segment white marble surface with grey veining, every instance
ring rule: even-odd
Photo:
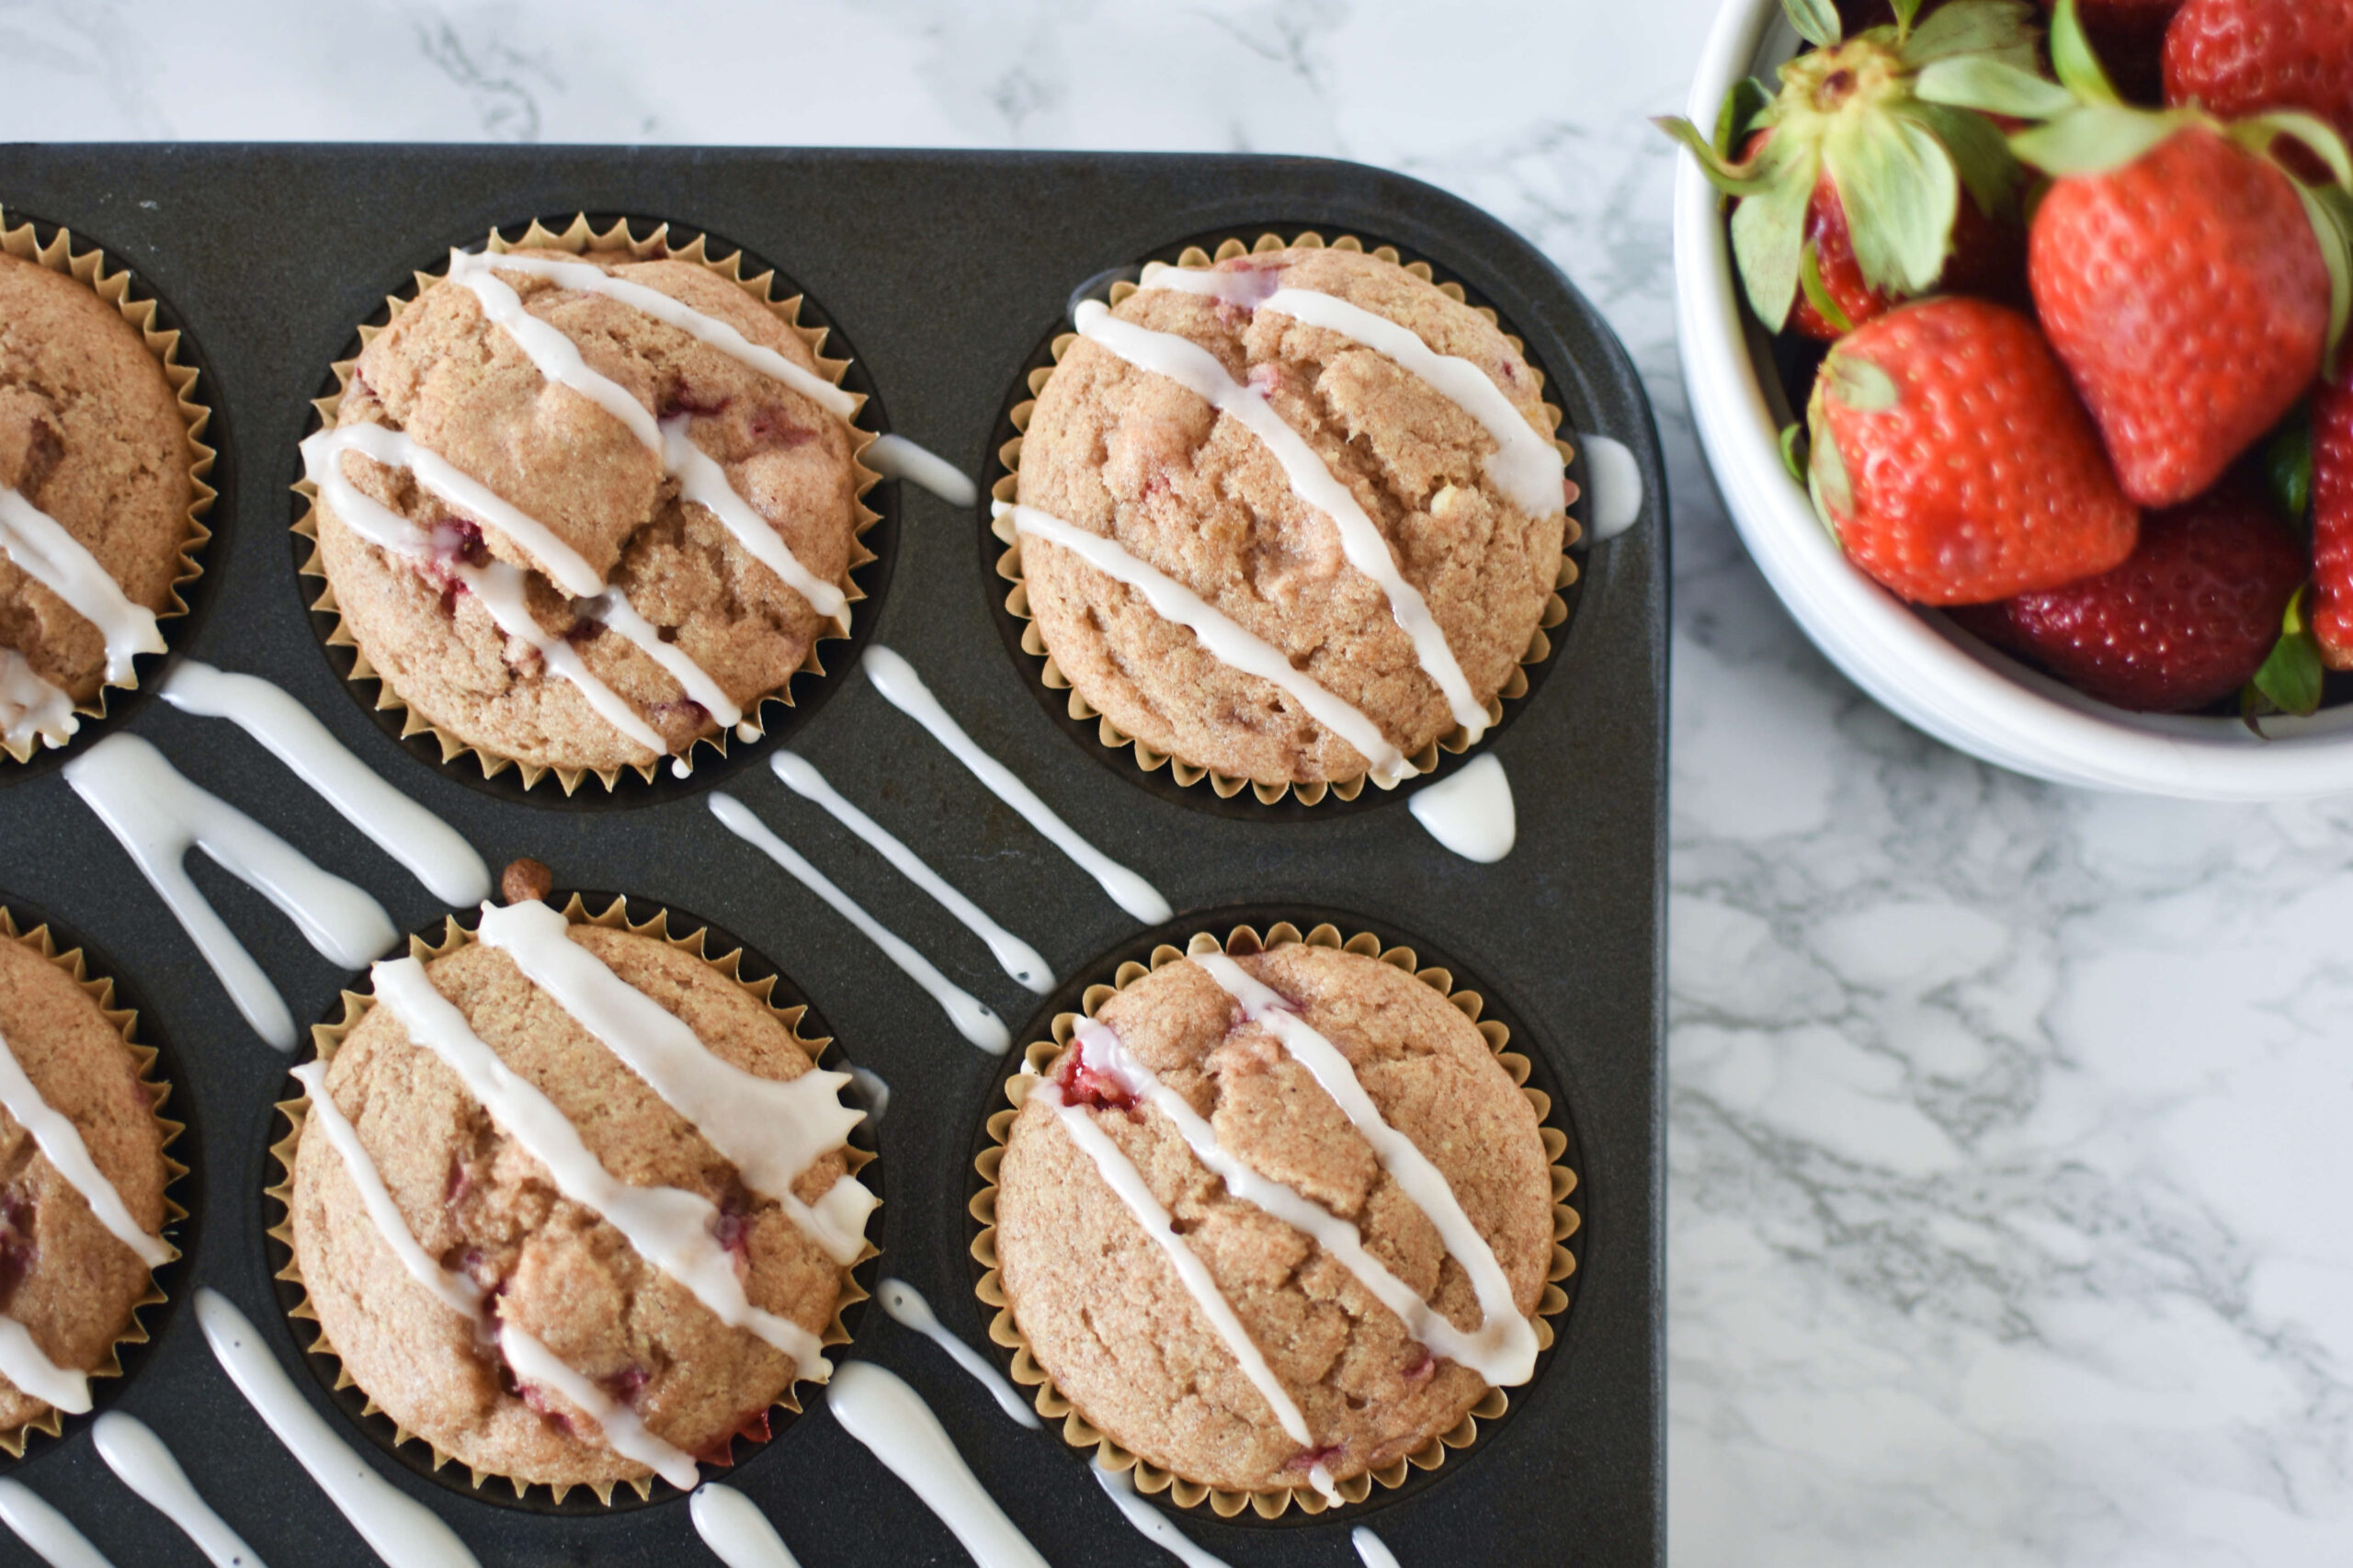
[[[2353,1562],[2353,801],[2269,810],[2179,806],[2069,794],[1980,767],[1893,722],[1824,665],[1765,589],[1723,519],[1690,437],[1673,351],[1666,146],[1642,117],[1678,108],[1712,0],[1210,0],[1155,6],[1031,0],[990,8],[942,0],[778,5],[215,3],[0,0],[0,139],[239,137],[904,143],[1299,151],[1387,164],[1461,193],[1531,235],[1610,315],[1651,381],[1677,482],[1669,1288],[1672,1560],[1678,1565],[2290,1564]]]

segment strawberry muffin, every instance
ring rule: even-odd
[[[1141,746],[1194,768],[1277,790],[1373,782],[1386,787],[1434,765],[1438,743],[1468,744],[1493,722],[1563,571],[1567,488],[1539,376],[1493,320],[1391,259],[1341,248],[1294,248],[1242,256],[1211,267],[1155,267],[1114,306],[1082,304],[1077,332],[1038,398],[1019,450],[1017,503],[1001,516],[1000,531],[1015,540],[1037,634],[1075,694]]]
[[[1474,1025],[1440,991],[1374,957],[1296,942],[1235,958],[1210,948],[1134,981],[1103,1004],[1020,1096],[998,1170],[994,1243],[1006,1311],[1037,1364],[1086,1424],[1179,1483],[1229,1494],[1361,1498],[1368,1476],[1393,1469],[1456,1427],[1491,1392],[1532,1376],[1553,1240],[1552,1181],[1537,1114]]]

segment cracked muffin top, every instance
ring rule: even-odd
[[[745,1172],[573,1012],[502,949],[473,942],[426,961],[421,975],[486,1049],[575,1130],[586,1161],[635,1201],[660,1203],[659,1261],[650,1259],[609,1210],[572,1197],[583,1188],[536,1153],[548,1148],[494,1119],[465,1076],[416,1038],[379,977],[377,1000],[333,1053],[323,1087],[358,1148],[341,1147],[314,1092],[294,1158],[290,1207],[293,1256],[325,1339],[356,1383],[402,1426],[472,1468],[528,1483],[603,1486],[664,1472],[659,1450],[724,1464],[735,1436],[766,1437],[767,1412],[796,1379],[823,1376],[779,1347],[773,1333],[722,1321],[676,1262],[715,1243],[747,1306],[822,1337],[844,1300],[849,1273],[777,1198],[750,1188]],[[608,972],[688,1027],[701,1050],[731,1069],[784,1085],[813,1071],[808,1053],[779,1017],[701,959],[648,936],[574,923],[566,935]],[[790,1181],[797,1202],[820,1206],[848,1169],[838,1138]],[[420,1274],[437,1267],[473,1301],[462,1312]]]
[[[1508,1381],[1525,1381],[1552,1248],[1552,1182],[1535,1111],[1466,1017],[1420,980],[1370,957],[1294,943],[1231,960],[1232,987],[1200,959],[1168,963],[1108,998],[1023,1101],[998,1171],[995,1248],[1006,1305],[1037,1361],[1087,1421],[1149,1463],[1206,1486],[1254,1493],[1329,1485],[1394,1465],[1459,1423],[1486,1393],[1490,1381],[1456,1358],[1526,1356]],[[1453,1212],[1374,1142],[1324,1082],[1356,1083],[1388,1131],[1411,1142],[1450,1193]],[[1375,1294],[1376,1268],[1344,1256],[1350,1233],[1375,1265],[1453,1331],[1407,1321]],[[1199,1261],[1232,1321],[1186,1280],[1178,1246]],[[1120,1185],[1133,1176],[1168,1218],[1165,1235]],[[1347,1062],[1345,1077],[1319,1060],[1301,1024]],[[1491,1320],[1481,1299],[1483,1273],[1507,1300]],[[1277,1385],[1271,1393],[1246,1363],[1255,1355]],[[1445,1229],[1466,1221],[1476,1242]]]
[[[0,1041],[42,1107],[66,1121],[117,1205],[117,1223],[131,1226],[158,1262],[170,1255],[156,1238],[166,1217],[165,1140],[135,1054],[90,995],[51,960],[18,941],[0,939]],[[0,1313],[22,1326],[41,1356],[72,1379],[110,1364],[112,1346],[132,1327],[134,1308],[152,1290],[150,1262],[104,1222],[74,1174],[51,1156],[14,1109],[0,1109]],[[14,1433],[47,1414],[52,1405],[0,1372],[0,1433]],[[10,1348],[0,1359],[6,1366],[20,1353]]]
[[[696,261],[629,259],[626,253],[522,251],[459,259],[463,277],[437,282],[366,347],[338,407],[335,428],[305,444],[312,478],[332,464],[351,488],[321,495],[320,558],[347,630],[378,675],[422,718],[491,756],[556,769],[642,768],[733,724],[811,662],[815,641],[846,629],[850,567],[862,561],[854,406],[800,333],[734,283]],[[392,443],[340,434],[357,426],[401,433]]]
[[[1336,727],[1298,679],[1245,673],[1219,640],[1064,542],[1020,530],[1029,610],[1053,660],[1081,695],[1134,740],[1198,767],[1270,786],[1381,778],[1464,725],[1476,734],[1529,643],[1555,581],[1565,534],[1564,489],[1538,378],[1506,334],[1476,311],[1391,260],[1338,249],[1290,249],[1239,256],[1208,270],[1159,268],[1117,307],[1082,306],[1079,333],[1037,399],[1018,458],[1018,503],[1120,550],[1182,587],[1359,718]],[[1433,631],[1416,638],[1400,585],[1425,608]]]
[[[87,285],[29,261],[0,255],[0,487],[49,517],[112,582],[121,597],[151,618],[166,610],[190,531],[188,516],[193,495],[188,428],[172,384],[138,330]],[[90,704],[108,679],[107,632],[28,570],[16,522],[0,513],[0,650],[13,651],[37,676],[77,704]]]

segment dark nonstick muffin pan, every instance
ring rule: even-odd
[[[967,1045],[926,996],[821,903],[710,815],[708,791],[727,789],[1027,1041],[1049,1019],[962,926],[757,763],[788,744],[1073,981],[1110,966],[1151,935],[868,685],[849,643],[829,642],[790,719],[688,779],[519,791],[389,733],[322,644],[298,564],[297,449],[329,368],[414,273],[535,219],[662,220],[776,269],[873,398],[864,425],[912,438],[985,484],[1009,408],[1081,285],[1208,234],[1321,232],[1424,257],[1523,336],[1567,423],[1631,449],[1646,492],[1631,530],[1577,549],[1581,575],[1540,681],[1485,744],[1512,778],[1519,836],[1509,858],[1481,867],[1441,849],[1404,806],[1412,786],[1346,812],[1226,810],[1206,790],[1167,790],[1058,720],[1000,622],[1004,592],[984,512],[885,482],[855,637],[904,653],[966,730],[1098,847],[1154,882],[1188,929],[1307,911],[1440,951],[1500,1007],[1574,1131],[1582,1231],[1557,1345],[1505,1420],[1421,1483],[1318,1517],[1171,1510],[1180,1528],[1238,1568],[1351,1562],[1350,1528],[1370,1525],[1405,1564],[1647,1563],[1663,1554],[1661,1036],[1667,514],[1656,440],[1636,374],[1603,322],[1540,254],[1479,210],[1417,182],[1358,165],[1291,158],[820,151],[120,145],[10,147],[0,164],[0,209],[106,248],[186,332],[213,415],[220,500],[191,617],[166,628],[176,651],[288,688],[365,762],[465,835],[492,866],[534,855],[565,885],[611,890],[716,922],[815,1004],[847,1063],[879,1072],[892,1092],[880,1131],[879,1272],[919,1288],[952,1333],[993,1353],[972,1283],[970,1160],[1006,1064]],[[361,1429],[304,1356],[272,1281],[270,1158],[288,1061],[254,1036],[177,924],[50,761],[0,769],[0,901],[54,915],[103,949],[171,1054],[192,1246],[148,1322],[156,1337],[106,1401],[154,1427],[209,1500],[273,1568],[369,1562],[368,1549],[222,1376],[188,1306],[203,1285],[233,1297],[360,1460],[449,1521],[486,1565],[711,1562],[675,1492],[636,1506],[551,1513],[425,1475]],[[926,1397],[987,1490],[1056,1568],[1172,1561],[1122,1520],[1057,1433],[1017,1429],[938,1346],[869,1307],[853,1313],[851,1356],[894,1368]],[[835,1422],[821,1397],[724,1478],[761,1504],[805,1567],[964,1562],[950,1532]],[[438,922],[443,906],[235,728],[156,703],[152,672],[106,724],[152,740],[186,774],[373,894],[404,931]],[[199,1568],[198,1550],[106,1471],[82,1418],[5,1467],[72,1518],[118,1565]],[[196,855],[191,874],[304,1022],[333,1016],[350,976],[317,955],[262,898]],[[0,1564],[38,1561],[0,1533]]]

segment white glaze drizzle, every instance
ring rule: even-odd
[[[716,1483],[707,1483],[695,1491],[689,1502],[690,1517],[703,1541],[727,1568],[801,1568],[799,1563],[758,1506],[740,1492]]]
[[[989,1361],[941,1324],[927,1301],[914,1287],[900,1279],[881,1279],[874,1294],[887,1314],[899,1324],[933,1340],[962,1369],[984,1387],[1002,1411],[1017,1424],[1034,1430],[1041,1428],[1041,1422],[1012,1385]]]
[[[826,1391],[826,1403],[842,1427],[863,1444],[944,1522],[982,1568],[1050,1568],[1045,1560],[1020,1533],[979,1483],[926,1403],[901,1377],[869,1361],[847,1361]]]
[[[1482,1375],[1499,1387],[1518,1386],[1532,1377],[1539,1345],[1532,1325],[1518,1312],[1510,1285],[1489,1243],[1467,1216],[1444,1176],[1411,1140],[1384,1120],[1339,1048],[1306,1023],[1279,994],[1254,978],[1224,953],[1204,953],[1191,959],[1240,1004],[1245,1018],[1265,1025],[1339,1107],[1407,1199],[1429,1219],[1446,1246],[1471,1279],[1484,1319],[1472,1339],[1477,1346]]]
[[[0,1316],[0,1374],[19,1390],[66,1413],[79,1415],[92,1408],[86,1375],[78,1369],[61,1367],[47,1355],[24,1324],[12,1317]]]
[[[1375,782],[1389,788],[1417,770],[1370,716],[1349,704],[1294,665],[1281,650],[1237,623],[1189,589],[1130,552],[1116,540],[1092,533],[1031,506],[997,503],[999,516],[1010,515],[1018,535],[1043,540],[1073,552],[1089,565],[1142,594],[1156,616],[1188,629],[1209,653],[1228,665],[1278,687],[1299,702],[1310,717],[1365,756]]]
[[[770,767],[788,788],[828,812],[982,939],[1008,976],[1041,996],[1052,991],[1055,978],[1041,954],[997,923],[949,884],[907,846],[836,791],[810,762],[790,751],[779,751],[771,756]]]
[[[0,741],[12,747],[26,747],[36,738],[51,748],[59,747],[78,732],[80,722],[70,696],[36,673],[27,660],[15,648],[0,647]]]
[[[625,638],[670,675],[688,699],[701,706],[722,729],[741,721],[744,710],[714,678],[676,643],[664,640],[658,629],[638,612],[623,592],[609,588],[582,607],[582,612]]]
[[[0,485],[0,552],[101,631],[105,646],[107,681],[119,687],[134,679],[134,654],[164,653],[165,646],[153,612],[128,599],[113,578],[64,527],[13,489]]]
[[[1370,1528],[1359,1526],[1352,1531],[1351,1541],[1366,1568],[1401,1568],[1396,1557]]]
[[[847,628],[847,600],[840,587],[812,574],[790,551],[779,529],[733,489],[722,466],[694,444],[688,435],[689,418],[682,415],[662,424],[665,468],[680,482],[680,497],[708,508],[744,547],[824,616]]]
[[[624,736],[659,756],[668,752],[668,743],[612,687],[590,671],[577,651],[566,639],[545,631],[529,609],[527,597],[528,577],[522,569],[503,561],[479,567],[464,564],[455,568],[503,632],[532,648],[553,674],[575,687],[597,715]]]
[[[150,742],[117,733],[66,764],[63,771],[71,788],[111,831],[181,924],[256,1033],[281,1051],[293,1050],[297,1033],[283,1001],[261,969],[202,896],[181,862],[195,846],[267,899],[292,920],[315,949],[343,969],[358,969],[393,943],[396,933],[381,906],[360,888],[324,870],[251,818],[186,779]]]
[[[546,903],[531,901],[501,907],[484,903],[477,934],[483,944],[506,953],[533,984],[548,994],[736,1166],[746,1187],[771,1199],[838,1264],[852,1264],[863,1249],[865,1223],[879,1201],[854,1176],[845,1174],[813,1207],[793,1195],[793,1185],[813,1162],[842,1146],[863,1113],[842,1103],[839,1093],[850,1074],[813,1068],[788,1081],[762,1077],[713,1054],[682,1019],[626,981],[570,936],[570,921]]]
[[[466,840],[438,815],[408,797],[348,751],[304,705],[274,683],[255,676],[225,672],[202,662],[183,658],[158,689],[166,701],[185,712],[233,721],[304,781],[347,821],[373,841],[441,900],[453,904],[472,903],[486,896],[491,883],[485,863]]]
[[[1132,1527],[1189,1568],[1232,1568],[1226,1561],[1198,1546],[1172,1522],[1136,1491],[1131,1471],[1110,1471],[1097,1465],[1088,1466],[1099,1486]]]
[[[1355,1277],[1370,1293],[1402,1322],[1414,1340],[1436,1355],[1464,1364],[1492,1381],[1514,1369],[1491,1343],[1460,1330],[1367,1251],[1358,1225],[1336,1215],[1289,1185],[1255,1170],[1221,1143],[1213,1126],[1181,1095],[1136,1060],[1117,1033],[1097,1020],[1081,1019],[1075,1035],[1086,1066],[1113,1077],[1130,1094],[1166,1116],[1202,1165],[1223,1181],[1230,1194],[1311,1237]]]
[[[1089,875],[1115,903],[1133,917],[1149,925],[1173,919],[1173,910],[1165,898],[1138,874],[1108,858],[1071,827],[1011,771],[975,744],[942,706],[911,665],[894,651],[875,642],[868,647],[860,662],[870,682],[887,700],[919,725],[1002,801]]]
[[[123,1484],[181,1530],[217,1568],[267,1568],[260,1557],[199,1494],[171,1451],[149,1426],[119,1409],[103,1414],[93,1426],[93,1446]]]
[[[1029,1096],[1051,1108],[1079,1150],[1087,1155],[1100,1176],[1165,1256],[1187,1290],[1271,1410],[1286,1434],[1306,1450],[1315,1447],[1302,1414],[1274,1372],[1207,1267],[1174,1227],[1172,1215],[1151,1191],[1140,1172],[1096,1122],[1086,1108],[1066,1104],[1056,1083],[1040,1078]]]
[[[1190,340],[1118,319],[1098,301],[1085,301],[1074,314],[1080,334],[1133,366],[1175,381],[1238,421],[1270,449],[1301,501],[1331,517],[1348,562],[1382,588],[1395,620],[1412,642],[1419,663],[1444,697],[1455,720],[1475,743],[1490,723],[1421,594],[1401,573],[1388,543],[1347,486],[1282,418],[1259,391],[1233,380],[1214,356]]]
[[[683,1286],[723,1324],[751,1332],[794,1358],[801,1375],[822,1381],[830,1370],[816,1334],[750,1302],[731,1256],[712,1233],[719,1210],[708,1199],[678,1187],[630,1185],[615,1179],[587,1147],[577,1129],[539,1088],[516,1074],[474,1033],[464,1014],[438,990],[416,958],[405,957],[373,965],[375,998],[391,1010],[413,1041],[448,1065],[494,1121],[548,1170],[559,1192],[606,1218],[642,1257]]]
[[[1563,509],[1565,465],[1558,446],[1529,423],[1495,380],[1475,361],[1433,349],[1411,328],[1329,293],[1281,285],[1282,269],[1248,270],[1176,267],[1155,263],[1145,267],[1142,289],[1182,291],[1250,308],[1270,310],[1350,339],[1394,361],[1476,420],[1497,443],[1483,465],[1507,496],[1531,517],[1547,517]]]
[[[99,1222],[152,1269],[163,1267],[176,1254],[160,1237],[147,1233],[131,1216],[118,1189],[97,1165],[74,1123],[49,1105],[29,1078],[5,1037],[0,1037],[0,1107],[31,1135],[38,1148],[72,1188],[81,1195]]]
[[[1607,541],[1625,532],[1639,519],[1645,494],[1641,464],[1630,448],[1609,437],[1586,432],[1576,437],[1586,459],[1592,494],[1591,539],[1596,542]]]
[[[227,1298],[210,1287],[197,1290],[195,1312],[210,1346],[232,1382],[379,1557],[398,1568],[482,1568],[452,1528],[424,1505],[393,1487],[358,1457],[295,1386],[277,1357],[242,1312]]]
[[[1441,846],[1460,856],[1478,863],[1495,863],[1510,854],[1516,840],[1516,810],[1508,778],[1500,760],[1490,752],[1472,760],[1447,779],[1419,789],[1409,798],[1409,811]]]
[[[709,798],[710,810],[728,829],[761,851],[834,909],[933,998],[963,1039],[992,1055],[1002,1055],[1011,1045],[1011,1033],[991,1008],[954,983],[919,952],[872,916],[768,827],[742,802],[724,791],[713,791]]]
[[[857,1098],[863,1102],[863,1114],[870,1131],[878,1130],[886,1112],[891,1097],[891,1089],[887,1082],[870,1069],[854,1066],[849,1071]]]
[[[647,286],[612,275],[590,263],[505,254],[488,255],[453,251],[449,276],[453,278],[493,268],[540,278],[574,291],[597,293],[617,300],[726,354],[756,371],[783,383],[846,422],[856,415],[858,399],[768,347],[754,344],[733,325]]]
[[[579,347],[569,335],[530,313],[513,287],[494,274],[491,256],[453,250],[447,278],[474,293],[486,318],[514,340],[547,382],[563,386],[585,398],[627,426],[642,446],[659,452],[663,441],[654,415],[632,393],[587,366]]]
[[[551,1389],[597,1424],[607,1447],[620,1457],[645,1466],[682,1491],[693,1491],[701,1476],[693,1458],[650,1431],[634,1410],[608,1395],[591,1380],[575,1370],[515,1322],[501,1320],[497,1330],[501,1352],[518,1379]]]
[[[0,1478],[0,1520],[51,1568],[114,1568],[111,1564],[62,1513],[15,1478]]]
[[[860,456],[865,463],[883,477],[911,483],[957,507],[977,506],[981,494],[973,481],[951,463],[903,437],[886,434],[876,438]]]

